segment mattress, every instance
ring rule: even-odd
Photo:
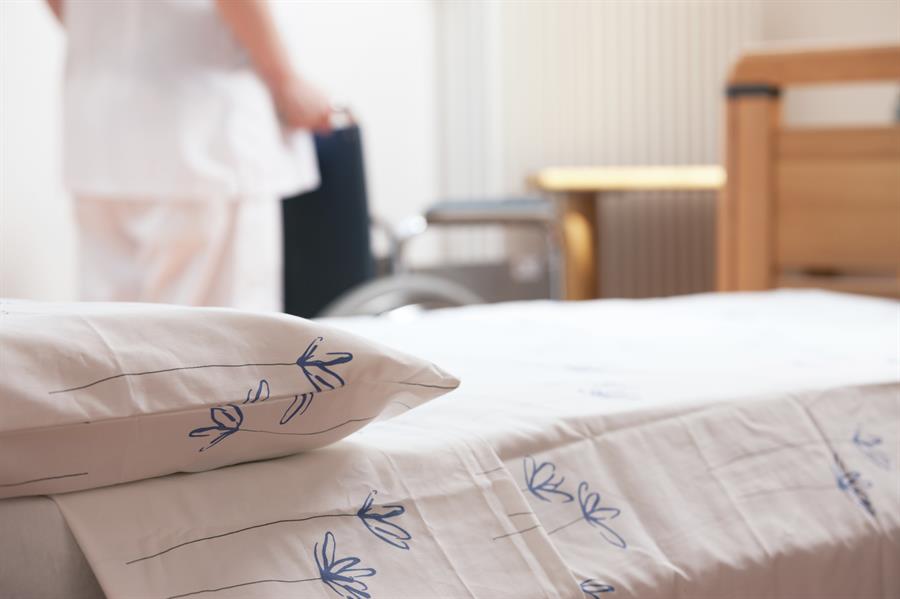
[[[658,300],[504,304],[434,312],[402,320],[360,318],[331,321],[335,325],[433,361],[463,379],[461,389],[390,421],[373,424],[336,445],[309,453],[189,475],[177,475],[53,497],[59,512],[44,497],[0,501],[0,588],[5,596],[99,596],[86,562],[109,597],[278,597],[283,596],[508,597],[894,597],[900,595],[900,439],[900,309],[896,302],[813,291],[780,291],[754,294],[708,295]]]

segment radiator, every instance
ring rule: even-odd
[[[760,2],[750,1],[636,0],[473,2],[450,0],[437,4],[440,159],[440,192],[445,197],[461,198],[522,194],[528,173],[549,165],[606,165],[711,164],[720,162],[722,88],[729,66],[750,40],[760,39]],[[714,195],[707,192],[656,192],[607,195],[600,206],[600,277],[603,296],[644,297],[704,291],[713,288]],[[445,235],[442,253],[453,261],[487,261],[504,259],[524,246],[501,231],[468,231]]]
[[[714,286],[714,268],[715,194],[711,192],[683,192],[679,191],[607,195],[601,202],[599,211],[600,251],[600,286],[603,297],[648,297],[692,293],[712,290]]]

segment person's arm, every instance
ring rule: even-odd
[[[48,6],[60,24],[63,24],[62,9],[62,4],[63,0],[46,0]]]
[[[250,56],[255,68],[269,89],[280,117],[286,126],[296,128],[326,130],[330,128],[329,122],[331,110],[329,102],[323,94],[303,78],[293,69],[266,0],[215,0],[220,16]],[[62,0],[47,0],[51,2]]]

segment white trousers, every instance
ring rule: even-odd
[[[191,201],[76,198],[76,213],[80,228],[81,260],[80,286],[82,299],[88,301],[131,301],[231,307],[248,310],[277,311],[282,310],[282,259],[280,202],[268,198],[243,201]]]

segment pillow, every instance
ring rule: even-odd
[[[94,303],[74,304],[0,301],[0,497],[67,492],[180,472],[192,472],[313,449],[333,443],[377,419],[403,413],[458,386],[457,379],[428,362],[321,324],[287,315],[252,313],[216,308],[191,308],[150,304]]]

